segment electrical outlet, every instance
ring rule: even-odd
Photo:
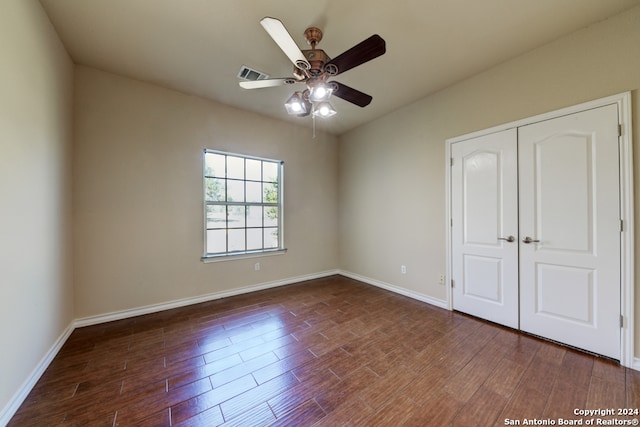
[[[401,265],[401,274],[406,274],[407,270],[406,271],[406,267],[405,265]]]
[[[261,266],[259,262],[257,263],[255,263],[254,267],[255,271],[259,271],[261,268]]]
[[[444,274],[440,274],[438,283],[444,285],[445,281],[445,276]]]

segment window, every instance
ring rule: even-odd
[[[283,162],[209,150],[204,150],[204,197],[205,239],[204,258],[211,258],[221,256],[249,254],[283,250],[282,215],[282,176]]]

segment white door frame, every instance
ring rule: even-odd
[[[621,365],[635,369],[640,371],[640,358],[634,359],[634,331],[635,321],[634,316],[634,217],[632,129],[631,102],[631,92],[625,92],[619,94],[576,105],[479,131],[446,140],[446,173],[445,178],[446,194],[446,273],[448,278],[452,278],[452,244],[451,225],[452,221],[451,202],[451,148],[454,143],[489,134],[587,110],[613,104],[618,106],[621,135],[619,139],[620,209],[622,223],[621,242],[621,302],[620,311],[623,318],[621,333]],[[449,284],[446,288],[446,303],[449,310],[453,310],[453,304],[450,279]]]

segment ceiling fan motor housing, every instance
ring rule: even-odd
[[[324,66],[329,60],[330,62],[330,58],[322,49],[315,49],[311,50],[303,50],[302,52],[305,57],[308,61],[311,66],[309,70],[311,76],[316,77],[321,75],[324,71]]]

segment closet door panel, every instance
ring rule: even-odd
[[[518,328],[518,260],[517,225],[517,142],[515,129],[458,142],[452,146],[452,256],[453,302],[454,309],[514,328]]]
[[[620,357],[620,253],[617,106],[611,105],[521,127],[518,131],[519,161],[520,273],[520,328],[525,331],[617,359]]]

